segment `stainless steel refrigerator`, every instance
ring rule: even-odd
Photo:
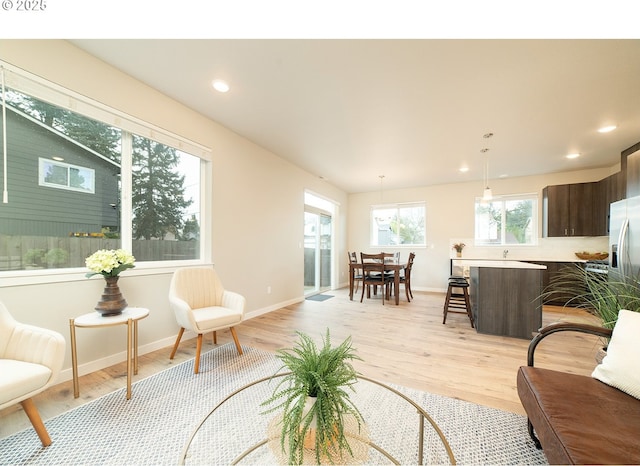
[[[621,276],[640,278],[640,196],[615,202],[610,205],[609,254],[609,279],[617,280]]]

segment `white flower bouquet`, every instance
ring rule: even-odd
[[[112,250],[103,249],[97,251],[87,258],[85,262],[87,267],[91,271],[85,275],[88,278],[94,275],[100,274],[106,277],[116,277],[124,270],[135,267],[135,257],[130,253],[122,249]]]

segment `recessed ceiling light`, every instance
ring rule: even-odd
[[[224,93],[228,92],[230,88],[228,84],[225,81],[217,79],[212,81],[212,85],[216,91]]]
[[[467,172],[469,171],[469,167],[465,166],[461,166],[463,167],[459,168],[459,171],[465,173],[463,172]]]
[[[612,131],[616,129],[618,127],[615,125],[608,125],[610,126],[605,126],[598,129],[598,132],[603,133],[607,133]]]
[[[499,178],[507,178],[509,175],[505,173],[501,174],[500,173]]]
[[[566,158],[570,159],[574,159],[579,157],[581,155],[578,153],[574,153],[566,155]]]

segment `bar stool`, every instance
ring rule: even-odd
[[[465,314],[469,317],[472,329],[474,328],[474,324],[468,290],[469,284],[466,278],[457,276],[450,276],[448,282],[448,288],[444,306],[443,317],[443,324],[446,324],[447,313],[454,313]],[[461,291],[454,292],[456,289]]]

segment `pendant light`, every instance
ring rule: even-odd
[[[383,203],[383,180],[385,177],[385,175],[379,175],[380,181],[380,203]]]
[[[483,195],[482,197],[483,201],[488,201],[492,200],[492,191],[490,187],[489,186],[488,180],[489,176],[488,161],[488,156],[486,156],[484,175],[484,185],[485,187],[483,191]],[[486,153],[490,149],[482,149],[482,152]]]
[[[485,154],[484,179],[484,187],[482,199],[484,201],[491,201],[493,197],[491,188],[489,186],[489,181],[488,183],[489,175],[489,165],[488,156],[489,148],[481,148],[481,153]],[[490,139],[494,134],[490,132],[483,135],[483,139]]]

